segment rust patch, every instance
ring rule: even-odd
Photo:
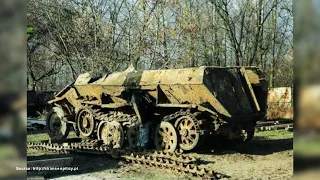
[[[261,79],[256,68],[244,67],[204,67],[179,69],[157,70],[138,71],[131,69],[121,72],[116,72],[100,78],[101,79],[94,78],[88,73],[82,74],[78,77],[74,84],[59,94],[62,96],[50,102],[57,102],[65,98],[77,109],[81,107],[83,102],[89,103],[91,100],[95,104],[107,107],[117,107],[121,104],[128,104],[134,92],[138,92],[142,94],[149,94],[153,99],[155,105],[158,103],[166,103],[186,105],[195,105],[206,104],[207,108],[229,118],[237,118],[235,114],[247,114],[252,111],[248,105],[248,100],[253,101],[257,110],[259,111],[259,104],[256,98],[255,93],[250,84],[259,84]],[[251,90],[246,97],[239,97],[244,94],[243,89],[246,88]],[[240,79],[244,77],[246,81],[242,82]],[[232,75],[231,70],[238,75]],[[161,92],[156,88],[161,88]],[[241,73],[237,72],[241,69]],[[106,104],[114,104],[109,106]]]
[[[278,87],[280,88],[275,88],[269,89],[268,94],[268,106],[267,119],[273,120],[276,119],[293,119],[293,108],[292,101],[293,103],[292,92],[292,88],[290,87]]]
[[[298,107],[299,111],[299,115],[297,118],[297,124],[299,129],[320,129],[320,85],[315,85],[306,87],[300,89],[299,94],[299,102]]]

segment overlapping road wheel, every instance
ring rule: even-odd
[[[248,128],[246,131],[246,135],[244,139],[245,144],[246,143],[252,140],[254,136],[255,130],[255,129],[253,126],[252,128]]]
[[[119,122],[115,121],[110,122],[104,123],[100,129],[100,139],[102,139],[104,143],[110,145],[114,148],[120,148],[123,146],[124,140],[124,134],[122,126]]]
[[[138,146],[140,129],[140,125],[139,124],[135,124],[131,126],[130,126],[127,131],[127,135],[128,141],[130,147],[134,147],[133,148]]]
[[[200,133],[198,131],[197,133],[197,128],[196,123],[193,118],[187,115],[188,116],[183,116],[176,120],[175,126],[180,136],[179,144],[180,148],[186,151],[189,151],[195,148],[197,145],[199,141],[200,137]]]
[[[168,151],[170,152],[174,152],[177,147],[178,142],[177,135],[176,131],[174,127],[171,123],[167,122],[161,122],[159,126],[156,128],[155,135],[155,145],[157,149],[162,150]]]
[[[88,137],[92,135],[95,128],[95,120],[92,113],[90,109],[85,108],[80,110],[79,110],[76,117],[77,126],[81,136],[86,137]]]
[[[47,131],[50,138],[51,142],[63,142],[66,138],[68,135],[70,130],[68,124],[64,121],[63,120],[65,114],[62,108],[58,107],[53,107],[47,116],[46,123]]]

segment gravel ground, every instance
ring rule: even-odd
[[[229,179],[293,179],[293,133],[284,131],[269,131],[267,132],[258,132],[256,138],[247,144],[241,145],[226,149],[209,150],[199,153],[189,153],[189,155],[195,156],[201,159],[201,166],[210,168],[217,172],[225,174],[230,177]],[[130,164],[125,164],[124,162],[95,155],[73,155],[74,159],[72,166],[80,168],[77,172],[70,172],[29,172],[29,178],[42,176],[48,179],[55,179],[59,180],[74,179],[92,180],[99,179],[133,179],[131,180],[150,179],[160,180],[167,179],[200,179],[186,175],[173,172],[166,170]],[[53,155],[43,153],[33,150],[28,150],[29,160],[43,158]]]

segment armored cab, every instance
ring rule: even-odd
[[[267,109],[267,98],[268,84],[260,70],[255,67],[200,67],[196,68],[136,71],[133,69],[114,73],[100,77],[91,77],[89,73],[81,74],[75,82],[67,86],[57,94],[53,100],[48,102],[54,106],[47,119],[49,135],[53,141],[63,141],[72,126],[77,134],[83,137],[101,139],[105,144],[110,144],[115,148],[120,148],[126,145],[133,146],[144,146],[149,140],[157,148],[172,151],[179,147],[184,150],[191,150],[200,146],[200,142],[212,140],[211,136],[220,136],[228,140],[249,141],[253,136],[256,122],[265,116]],[[147,142],[142,140],[148,138]]]

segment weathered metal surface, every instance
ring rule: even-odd
[[[203,79],[203,75],[205,67],[201,67],[199,68],[189,68],[181,69],[159,70],[137,71],[130,71],[118,72],[111,74],[105,78],[102,78],[92,84],[97,84],[117,86],[145,86],[163,84],[202,84]]]
[[[216,98],[222,95],[216,95],[216,96],[212,95],[212,94],[206,86],[202,85],[160,85],[160,87],[163,92],[166,96],[170,103],[175,104],[199,104],[197,105],[205,104],[209,104],[216,109],[219,113],[224,115],[228,117],[231,117],[231,115],[221,103],[223,103],[222,100],[225,100],[221,97],[220,103]]]
[[[293,103],[292,88],[290,87],[278,87],[280,88],[275,88],[269,89],[268,94],[268,107],[267,118],[268,120],[281,119],[293,119]]]
[[[146,91],[155,99],[157,104],[208,104],[209,109],[214,110],[223,115],[230,118],[235,114],[244,113],[250,113],[260,111],[259,103],[252,87],[251,83],[259,85],[260,77],[255,68],[250,68],[230,67],[226,68],[216,67],[201,67],[197,68],[176,69],[166,70],[130,71],[116,72],[98,79],[90,77],[89,73],[81,74],[75,82],[72,89],[67,92],[65,96],[70,103],[79,106],[79,99],[84,99],[87,101],[98,101],[94,104],[119,103],[125,103],[128,99],[126,97],[131,89],[138,89]],[[102,103],[106,99],[110,99],[107,103]],[[254,106],[250,106],[250,102],[253,102]],[[160,98],[161,94],[164,98]],[[62,98],[55,101],[62,100]],[[54,99],[51,103],[55,102]]]
[[[249,90],[250,94],[252,97],[253,98],[249,98],[253,101],[254,104],[254,108],[255,107],[257,111],[260,111],[260,107],[254,92],[252,87],[251,84],[251,83],[247,75],[246,71],[244,67],[243,66],[240,70],[240,71],[244,78],[247,85],[248,86],[244,86],[247,87]]]
[[[189,113],[195,113],[200,115],[190,119],[192,126],[184,125],[178,126],[174,126],[170,132],[179,132],[180,136],[188,132],[187,139],[194,138],[206,134],[204,133],[224,136],[228,138],[237,138],[243,141],[244,134],[251,134],[256,121],[264,117],[267,107],[267,83],[259,69],[252,67],[204,67],[179,69],[137,71],[132,68],[122,72],[117,72],[101,77],[93,77],[88,73],[83,74],[78,77],[76,81],[63,90],[59,92],[55,99],[49,102],[62,108],[65,112],[66,116],[60,118],[61,121],[68,120],[68,123],[72,123],[75,131],[84,134],[81,130],[90,127],[95,127],[95,129],[90,128],[90,132],[86,136],[101,138],[100,132],[102,127],[106,126],[113,121],[119,122],[119,127],[123,128],[125,133],[127,133],[126,128],[131,127],[136,121],[142,128],[151,122],[153,132],[164,121],[171,124],[178,124],[179,117],[184,116]],[[192,150],[197,146],[198,140],[192,141],[194,143],[186,142],[186,138],[178,140],[178,136],[172,136],[169,142],[175,142],[181,144],[184,140],[185,150]],[[77,114],[84,108],[88,109],[93,116],[89,124],[85,118],[71,115]],[[170,144],[170,150],[173,151],[177,147]],[[72,122],[72,117],[76,117],[77,123]],[[194,137],[194,132],[196,126],[196,137]],[[175,130],[181,126],[182,130]]]
[[[280,87],[276,88],[273,88],[269,89],[268,94],[268,103],[292,103],[293,101],[292,92],[292,88],[290,87]]]
[[[236,95],[236,98],[240,105],[241,104],[243,105],[239,107],[243,113],[252,113],[253,111],[251,107],[250,102],[248,98],[247,94],[244,89],[242,85],[241,79],[241,75],[238,73],[237,69],[229,69],[228,71],[230,74],[230,79],[231,83],[235,86],[233,88]]]
[[[320,85],[317,84],[304,87],[299,90],[299,96],[297,97],[298,101],[298,105],[297,105],[299,112],[297,119],[296,117],[297,126],[300,130],[319,129],[320,129]]]

